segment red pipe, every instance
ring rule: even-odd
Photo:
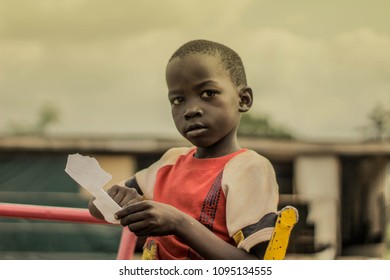
[[[0,203],[0,216],[8,217],[21,218],[31,219],[52,220],[73,222],[90,223],[103,224],[107,224],[106,221],[97,219],[91,216],[88,209],[63,207],[47,206],[30,205],[26,204],[20,204]]]
[[[45,206],[22,204],[0,203],[0,216],[6,217],[45,220],[53,220],[67,222],[92,223],[97,224],[108,224],[106,221],[95,218],[91,216],[88,209],[80,208],[59,207],[51,206]],[[133,233],[128,230],[128,227],[123,227],[122,233],[117,255],[117,260],[133,259],[137,238]]]
[[[137,241],[137,236],[129,230],[127,226],[123,228],[121,237],[118,251],[116,259],[119,260],[126,260],[133,259]]]

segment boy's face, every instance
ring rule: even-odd
[[[204,54],[189,54],[182,58],[174,58],[168,65],[166,71],[166,78],[168,87],[173,119],[176,126],[181,135],[191,142],[194,146],[205,148],[218,143],[224,143],[222,149],[228,150],[236,138],[236,133],[240,118],[240,106],[239,89],[233,84],[229,75],[226,69],[224,69],[218,57]]]

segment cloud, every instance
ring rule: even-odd
[[[356,30],[329,38],[323,39],[303,37],[284,29],[261,28],[256,30],[249,30],[238,38],[236,44],[241,51],[246,66],[250,84],[255,88],[256,96],[254,111],[265,112],[271,115],[277,120],[291,127],[300,134],[314,138],[349,137],[358,137],[356,127],[365,121],[369,111],[379,102],[390,103],[390,83],[388,78],[390,74],[390,53],[386,50],[390,49],[390,38],[369,29]],[[250,45],[248,38],[252,38]]]
[[[0,4],[0,79],[1,105],[0,130],[4,129],[8,120],[32,121],[41,105],[48,101],[58,102],[62,118],[61,122],[53,131],[59,133],[141,133],[176,134],[166,96],[164,72],[167,61],[174,50],[186,41],[196,38],[212,39],[232,47],[242,56],[247,72],[249,82],[255,92],[255,104],[252,112],[267,113],[276,121],[290,127],[300,135],[312,138],[332,138],[355,137],[359,135],[355,128],[365,123],[369,111],[379,102],[389,104],[390,48],[390,35],[366,27],[335,33],[331,36],[307,36],[301,33],[292,31],[287,27],[248,24],[248,10],[253,10],[257,2],[239,0],[238,4],[223,6],[217,1],[202,1],[186,6],[183,1],[176,0],[167,5],[163,1],[141,2],[118,1],[118,5],[106,5],[104,1],[72,1],[54,5],[50,0],[33,3],[25,0],[25,9],[11,14],[15,1],[5,1]],[[305,21],[305,15],[295,12],[285,19],[299,24]]]

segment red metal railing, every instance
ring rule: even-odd
[[[108,224],[107,222],[95,218],[91,216],[88,209],[78,208],[33,205],[23,204],[0,203],[0,216],[7,217],[17,218],[34,219],[81,223],[104,224]],[[137,238],[134,234],[129,231],[127,227],[124,227],[123,229],[116,259],[119,260],[133,259]]]

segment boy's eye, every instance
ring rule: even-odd
[[[177,98],[173,98],[171,101],[172,104],[177,105],[181,104],[183,101],[184,100],[183,97],[175,97]]]
[[[215,96],[216,92],[208,90],[204,91],[203,91],[201,95],[201,98],[205,99]]]

